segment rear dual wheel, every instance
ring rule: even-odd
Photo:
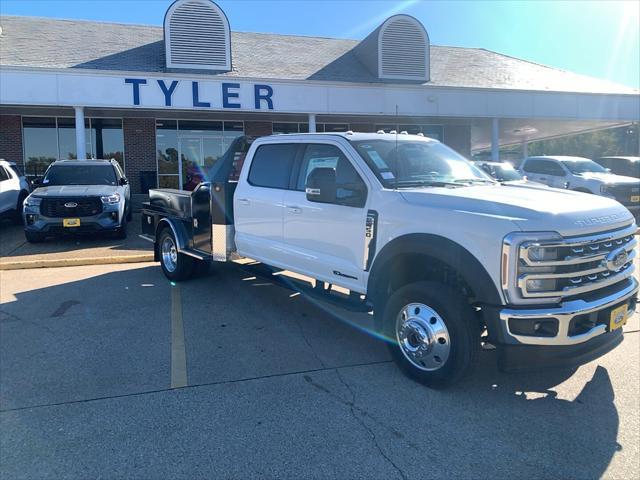
[[[191,277],[196,266],[196,259],[178,251],[178,244],[173,232],[170,228],[166,228],[160,233],[158,247],[161,266],[164,274],[170,281],[180,281],[185,280]]]
[[[473,309],[462,295],[452,288],[437,282],[425,281],[405,285],[392,294],[386,305],[383,317],[383,327],[393,359],[407,376],[432,388],[444,388],[455,383],[472,371],[476,364],[481,347],[480,340],[480,326]]]

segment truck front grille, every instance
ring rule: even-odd
[[[47,217],[52,217],[56,218],[65,217],[84,217],[97,215],[103,211],[103,205],[100,197],[65,197],[63,198],[43,198],[40,207],[41,214]]]
[[[636,255],[637,240],[634,235],[637,226],[633,225],[624,229],[608,233],[578,238],[569,238],[558,241],[547,242],[525,243],[520,246],[517,284],[523,298],[533,298],[556,297],[564,298],[588,293],[609,286],[626,279],[632,275],[634,268],[633,261]]]
[[[611,185],[607,186],[607,193],[613,196],[619,202],[626,206],[638,205],[640,202],[636,201],[632,203],[631,198],[640,196],[640,182],[637,184],[631,184]]]

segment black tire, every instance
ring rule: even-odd
[[[128,202],[127,205],[125,207],[126,217],[126,221],[128,222],[132,221],[132,208],[130,204]]]
[[[441,283],[430,281],[424,281],[405,285],[393,293],[386,303],[383,316],[383,331],[393,358],[402,371],[410,378],[429,387],[436,389],[446,388],[470,374],[477,363],[481,345],[481,327],[474,310],[462,295],[452,288]],[[431,363],[419,367],[404,354],[408,347],[403,349],[398,342],[398,335],[396,325],[403,311],[412,311],[407,306],[411,304],[421,304],[428,308],[419,313],[420,308],[416,308],[414,314],[430,317],[428,321],[417,316],[418,322],[435,322],[436,318],[430,315],[432,310],[437,316],[438,325],[444,324],[448,337],[432,332],[433,342],[424,347],[428,351],[424,355]],[[448,342],[448,356],[444,361],[437,354],[440,348],[446,348]],[[415,341],[415,346],[407,339],[409,347],[422,346],[424,342]],[[414,331],[410,328],[404,328],[403,332]],[[424,369],[432,365],[434,369],[428,371]],[[404,325],[411,324],[405,321]],[[413,316],[408,319],[413,321]]]
[[[127,237],[127,222],[123,220],[119,228],[115,230],[115,235],[114,235],[116,239],[126,239]]]
[[[170,228],[164,228],[159,236],[158,251],[161,266],[164,274],[169,280],[178,282],[189,279],[192,275],[196,266],[196,259],[187,255],[177,252],[177,242],[175,236]],[[175,250],[175,264],[171,265],[171,260],[168,260],[163,253],[165,242],[169,242]]]
[[[44,241],[45,237],[43,234],[37,232],[33,232],[25,230],[25,232],[24,230],[26,240],[30,243],[39,243],[43,241]]]
[[[22,212],[23,214],[23,203],[29,193],[22,191],[19,195],[13,219],[15,224],[20,225],[24,224],[23,223]]]
[[[201,277],[206,276],[209,274],[212,262],[208,260],[201,260],[195,259],[193,272],[193,276],[197,277]]]

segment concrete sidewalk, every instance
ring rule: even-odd
[[[140,214],[134,212],[133,219],[128,225],[128,239],[120,240],[112,238],[105,234],[99,235],[82,235],[47,239],[44,243],[31,244],[26,241],[22,227],[5,221],[0,224],[0,270],[9,270],[31,268],[107,264],[120,263],[128,263],[152,261],[153,257],[152,244],[138,237],[141,232],[140,225]]]

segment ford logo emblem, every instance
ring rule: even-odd
[[[628,254],[624,248],[612,251],[606,258],[605,261],[605,265],[610,271],[614,272],[618,272],[628,261]]]
[[[75,202],[68,202],[63,205],[67,208],[75,208],[79,205]]]

